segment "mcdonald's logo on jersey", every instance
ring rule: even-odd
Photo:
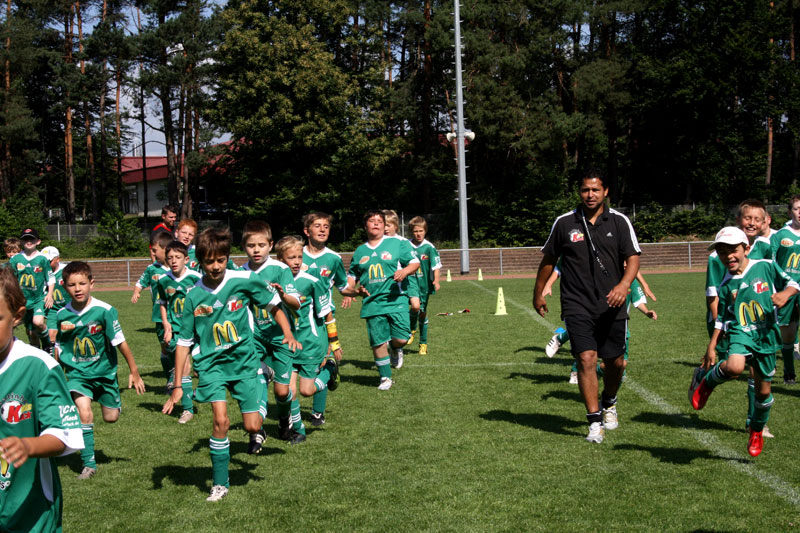
[[[738,319],[739,317],[739,324],[743,327],[756,321],[760,322],[765,320],[765,313],[761,305],[756,301],[752,300],[748,302],[742,302],[739,306]]]
[[[64,297],[60,289],[55,288],[53,293],[53,297],[54,301],[60,301],[64,300]]]
[[[228,344],[239,341],[239,337],[235,325],[230,321],[225,321],[223,324],[215,323],[212,328],[214,340],[217,346],[221,346],[223,343]]]
[[[96,355],[96,348],[93,342],[90,338],[81,338],[79,337],[74,340],[73,345],[73,354],[78,354],[83,357]]]
[[[19,283],[22,288],[35,288],[36,284],[34,276],[31,274],[26,273],[21,275],[19,279]]]
[[[269,310],[265,307],[261,307],[253,305],[253,311],[256,318],[263,320],[270,319]]]
[[[796,253],[792,253],[788,258],[785,268],[788,269],[797,269],[800,262],[800,254]]]
[[[173,303],[173,313],[176,315],[182,315],[184,310],[185,304],[185,298],[176,298]]]
[[[368,276],[370,280],[377,279],[385,279],[385,276],[382,264],[373,264],[369,266],[368,272]]]

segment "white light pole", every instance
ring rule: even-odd
[[[457,146],[458,178],[459,223],[460,235],[461,259],[461,274],[469,274],[469,256],[468,223],[467,209],[465,151],[463,108],[463,96],[461,52],[460,15],[459,0],[454,0],[455,56],[456,82],[457,128],[456,133]]]

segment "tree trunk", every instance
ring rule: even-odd
[[[66,216],[69,223],[75,223],[76,217],[75,211],[76,205],[73,160],[72,133],[72,109],[69,103],[71,97],[68,85],[65,91],[65,99],[67,103],[66,109],[65,134],[65,171],[67,202]],[[72,6],[69,6],[65,18],[65,61],[67,65],[72,64],[72,40],[73,28]]]
[[[78,28],[78,38],[79,52],[81,53],[80,66],[80,70],[84,84],[83,89],[83,103],[84,123],[86,139],[87,161],[87,168],[89,176],[89,182],[91,200],[92,218],[95,221],[99,219],[98,202],[92,137],[90,113],[88,102],[88,88],[86,85],[86,74],[85,61],[83,57],[82,22],[82,14],[80,2],[76,2],[76,9]]]

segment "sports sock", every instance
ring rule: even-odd
[[[774,402],[773,394],[771,394],[761,402],[757,398],[754,403],[754,412],[750,426],[753,431],[762,431],[768,420],[771,408]]]
[[[326,363],[319,371],[315,379],[315,383],[317,390],[321,390],[320,383],[322,383],[326,388],[327,383],[330,379],[331,375],[330,376],[330,371]]]
[[[279,397],[276,393],[275,397],[276,401],[277,413],[279,418],[289,418],[291,405],[291,392],[285,397]]]
[[[748,404],[746,426],[749,427],[754,415],[755,405],[756,400],[755,397],[755,384],[754,379],[750,378],[748,380],[747,392]]]
[[[558,337],[557,337],[559,342],[563,345],[565,343],[569,341],[569,336],[567,332],[564,328],[559,327],[555,331]]]
[[[168,381],[172,381],[173,374],[173,370],[174,365],[169,355],[162,352],[160,355],[160,361],[162,368],[164,372],[167,377]]]
[[[591,424],[595,422],[599,422],[602,423],[602,414],[601,410],[596,412],[586,414],[587,420],[589,424]]]
[[[84,467],[97,468],[95,456],[95,446],[94,439],[93,424],[81,424],[82,434],[83,432],[84,447],[81,451],[81,457]]]
[[[304,424],[301,417],[300,401],[296,394],[292,394],[291,407],[291,411],[290,413],[292,429],[298,433],[305,434],[306,432]]]
[[[266,419],[268,411],[268,383],[265,376],[262,374],[258,374],[259,382],[262,388],[261,391],[261,401],[263,402],[263,406],[259,406],[259,414],[261,415],[262,419]]]
[[[577,362],[576,360],[573,360],[572,366],[571,368],[571,372],[576,372],[578,371]]]
[[[210,439],[210,453],[212,465],[212,485],[221,485],[229,488],[229,477],[230,447],[230,442],[228,438],[217,439],[212,436]]]
[[[390,356],[380,358],[376,357],[375,359],[375,363],[378,369],[379,374],[381,378],[387,377],[390,378],[392,377],[392,371],[390,363]]]
[[[607,397],[604,391],[601,395],[601,406],[603,409],[607,409],[614,406],[617,402],[617,397],[615,396],[611,398]]]
[[[722,360],[716,364],[712,368],[706,375],[704,379],[709,387],[713,388],[720,384],[730,380],[731,378],[728,377],[721,368]]]
[[[193,404],[193,400],[192,379],[190,376],[183,376],[181,382],[181,386],[183,394],[181,404],[184,410],[185,411],[194,412]]]
[[[328,391],[327,387],[319,390],[313,395],[312,404],[312,413],[321,414],[325,412],[326,406],[327,401]]]
[[[428,344],[428,330],[429,322],[426,314],[424,318],[420,320],[420,333],[419,342],[422,344]]]
[[[783,358],[784,366],[784,376],[795,376],[794,349],[794,344],[783,344],[782,346],[781,353]]]
[[[410,311],[409,313],[410,317],[410,328],[412,332],[416,330],[420,314],[419,310],[415,312],[414,311]]]

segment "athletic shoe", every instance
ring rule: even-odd
[[[407,345],[411,345],[413,342],[415,338],[417,331],[412,329],[411,334],[407,342]]]
[[[215,502],[220,500],[225,497],[228,493],[228,488],[224,486],[220,485],[214,485],[211,490],[210,495],[206,499],[206,501]]]
[[[785,386],[786,385],[791,386],[796,384],[796,375],[792,374],[785,374],[783,378],[783,382]]]
[[[419,347],[419,355],[427,355],[428,353],[428,345],[426,344],[420,344]]]
[[[382,377],[378,389],[383,391],[388,390],[392,387],[393,383],[394,383],[392,379],[387,377]]]
[[[603,425],[604,429],[613,430],[618,427],[618,420],[616,406],[613,406],[609,408],[602,410]]]
[[[267,383],[273,382],[275,374],[274,370],[263,362],[261,364],[262,373]]]
[[[250,442],[248,448],[247,453],[252,455],[257,454],[262,450],[263,444],[267,437],[266,433],[263,427],[256,433],[250,434]]]
[[[310,421],[311,425],[315,427],[319,427],[325,424],[325,418],[323,413],[313,413],[312,412]]]
[[[560,348],[562,344],[559,340],[559,335],[555,333],[547,344],[545,350],[547,357],[552,358],[557,353]]]
[[[604,436],[604,430],[602,422],[592,422],[589,427],[589,433],[585,440],[589,442],[602,443]]]
[[[691,398],[691,404],[695,410],[701,410],[705,405],[709,396],[713,392],[712,388],[708,386],[707,382],[704,378],[698,387],[694,391]]]
[[[774,435],[770,432],[768,427],[765,425],[762,431],[762,437],[767,438],[774,438]]]
[[[794,346],[793,355],[795,360],[800,360],[800,344],[794,344]]]
[[[570,374],[569,380],[569,384],[572,384],[577,385],[578,383],[578,372],[573,370]]]
[[[306,441],[306,435],[298,432],[293,432],[290,440],[290,444],[294,446],[295,445],[300,444]]]
[[[284,418],[279,418],[278,438],[281,440],[289,440],[291,437],[292,431],[289,420],[289,416]]]
[[[327,387],[329,391],[335,391],[338,387],[340,383],[339,367],[335,357],[329,357],[327,361],[326,365],[330,364],[330,377],[327,383]]]
[[[763,438],[762,431],[757,431],[751,430],[749,439],[748,444],[748,453],[754,457],[758,456],[761,452],[763,448]]]
[[[398,369],[402,368],[404,361],[404,352],[402,348],[399,348],[395,350],[395,362],[393,366],[393,367]]]
[[[390,358],[390,364],[391,368],[397,368],[398,359],[397,354],[393,349],[391,349]]]
[[[699,367],[694,370],[688,391],[688,397],[691,404],[692,399],[695,390],[696,390],[705,374],[705,370],[701,367]]]
[[[178,423],[182,424],[186,424],[188,422],[193,419],[194,415],[191,411],[183,411],[178,421]]]
[[[96,468],[86,467],[84,467],[82,471],[77,477],[77,479],[82,479],[80,480],[88,479],[92,477],[96,474],[97,470]]]

